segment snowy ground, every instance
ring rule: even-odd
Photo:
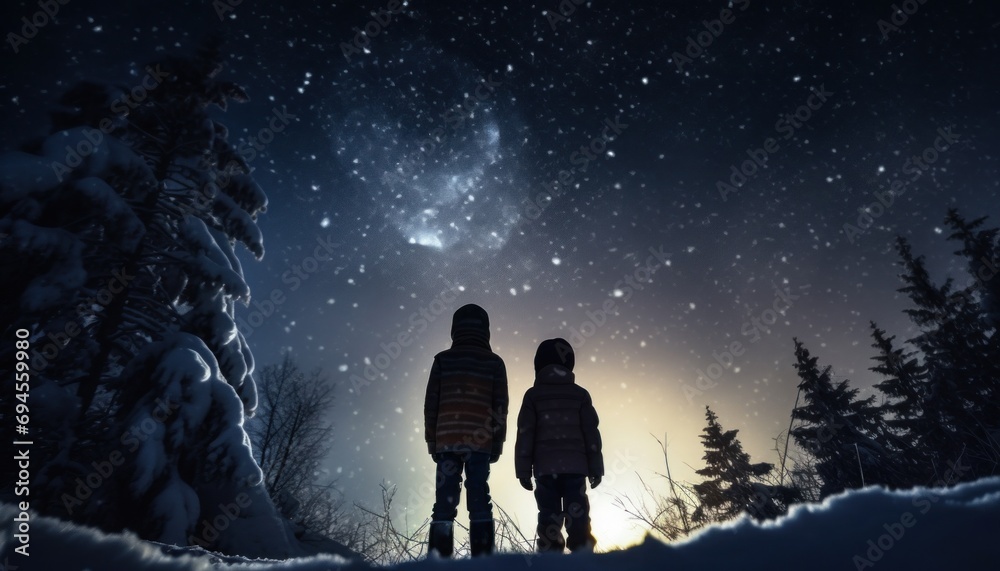
[[[943,490],[922,488],[906,492],[886,492],[876,488],[833,497],[820,505],[797,505],[788,517],[762,527],[745,520],[711,528],[682,544],[670,546],[651,540],[624,551],[594,555],[498,556],[486,559],[450,563],[434,560],[401,565],[399,569],[421,571],[451,564],[455,569],[526,569],[552,571],[580,571],[611,569],[617,571],[747,569],[773,570],[802,569],[813,571],[859,569],[895,570],[936,569],[1000,569],[1000,477]],[[35,518],[31,521],[29,559],[14,553],[13,507],[1,506],[0,569],[7,571],[58,570],[205,570],[209,569],[314,571],[365,568],[362,564],[328,556],[278,562],[215,556],[199,550],[181,549],[147,543],[128,535],[108,535],[46,518]]]

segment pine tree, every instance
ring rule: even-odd
[[[901,471],[907,475],[902,483],[906,486],[927,484],[927,445],[924,441],[924,421],[923,406],[926,377],[926,370],[915,357],[915,353],[894,346],[895,336],[886,336],[886,332],[878,327],[875,322],[869,322],[874,342],[873,346],[880,353],[873,358],[877,364],[869,369],[883,376],[885,380],[873,385],[888,398],[881,406],[881,414],[891,433],[887,443],[893,450],[894,455],[902,461]]]
[[[907,294],[915,306],[905,311],[922,331],[910,342],[922,352],[927,372],[922,407],[924,417],[923,430],[934,473],[940,473],[945,465],[971,461],[971,470],[965,473],[964,479],[993,474],[1000,453],[990,435],[988,423],[997,418],[996,409],[997,366],[992,356],[990,329],[979,304],[969,288],[956,290],[950,277],[942,286],[935,285],[929,277],[923,257],[915,257],[908,242],[901,237],[897,239],[897,250],[901,259],[903,287],[899,291]]]
[[[812,357],[799,339],[795,339],[796,371],[801,380],[799,387],[802,392],[804,403],[793,410],[793,419],[802,422],[790,432],[799,447],[815,458],[816,471],[823,483],[819,492],[824,497],[849,489],[878,484],[893,486],[898,485],[902,479],[893,466],[895,460],[880,439],[884,439],[886,433],[878,408],[873,404],[874,396],[863,399],[857,399],[858,390],[850,388],[846,380],[834,384],[830,374],[830,366],[820,370],[817,357]]]
[[[968,261],[968,271],[974,281],[968,292],[978,301],[981,321],[977,322],[987,331],[986,352],[979,361],[983,368],[974,378],[981,379],[984,384],[976,416],[993,430],[1000,432],[1000,280],[997,276],[1000,271],[1000,228],[981,229],[986,219],[982,217],[967,223],[955,209],[950,209],[945,222],[955,230],[948,239],[960,241],[964,247],[954,253],[966,257]]]
[[[980,229],[987,218],[982,217],[967,223],[956,210],[950,209],[945,222],[955,231],[948,238],[962,242],[963,248],[955,253],[964,256],[968,259],[968,270],[974,281],[972,288],[977,294],[984,323],[989,330],[988,352],[981,361],[985,369],[978,377],[992,383],[986,387],[976,414],[983,426],[982,437],[978,439],[979,455],[982,459],[979,472],[995,474],[1000,463],[1000,277],[1000,228]]]
[[[32,417],[41,470],[33,483],[34,510],[111,529],[130,528],[147,538],[178,544],[193,543],[211,519],[242,492],[258,500],[237,514],[218,543],[225,550],[227,537],[264,534],[260,544],[288,552],[283,526],[258,523],[259,532],[248,532],[247,519],[272,517],[275,510],[259,484],[262,476],[252,457],[242,425],[257,405],[253,358],[234,322],[236,302],[248,302],[250,293],[234,250],[239,241],[259,260],[265,251],[256,220],[268,201],[222,125],[209,114],[210,107],[248,99],[240,86],[217,78],[223,59],[218,42],[210,42],[192,58],[171,57],[149,66],[137,87],[84,82],[67,92],[53,116],[52,135],[0,157],[0,233],[8,235],[0,245],[0,287],[14,301],[2,310],[10,339],[15,328],[28,329],[32,339],[33,397],[44,403]]]
[[[711,518],[720,521],[729,519],[745,512],[760,520],[773,518],[785,513],[789,504],[797,500],[794,490],[786,486],[769,486],[760,480],[773,471],[773,465],[768,463],[751,463],[750,456],[744,451],[737,436],[738,430],[724,431],[715,413],[706,405],[707,425],[700,437],[704,446],[706,467],[695,472],[700,475],[706,477],[704,481],[693,486],[701,501],[701,505],[696,513],[699,519]]]
[[[1000,279],[996,279],[1000,269],[1000,228],[981,229],[987,218],[981,217],[967,223],[956,209],[949,209],[945,222],[954,230],[948,239],[962,242],[963,248],[954,253],[967,257],[969,274],[974,280],[974,290],[978,293],[986,319],[995,334],[1000,328]],[[994,341],[1000,342],[994,334]]]

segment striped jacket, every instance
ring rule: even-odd
[[[490,349],[488,341],[476,337],[457,336],[451,348],[436,355],[431,370],[424,403],[425,435],[429,453],[448,452],[482,452],[499,457],[505,440],[508,403],[508,389],[505,365],[502,359]]]

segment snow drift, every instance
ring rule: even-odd
[[[812,571],[859,569],[896,570],[931,569],[997,569],[1000,554],[1000,478],[991,478],[946,489],[918,488],[900,493],[873,488],[836,495],[819,504],[795,506],[786,518],[760,525],[746,518],[707,529],[684,542],[669,546],[653,539],[624,551],[592,555],[502,555],[474,561],[462,560],[448,563],[435,559],[400,565],[401,569],[417,571],[451,565],[457,569],[576,571],[611,569],[618,571],[739,569],[744,570],[808,569]],[[9,569],[36,570],[203,570],[207,569],[320,571],[367,568],[364,564],[330,556],[274,561],[221,556],[193,548],[179,548],[142,541],[130,534],[112,535],[43,517],[31,520],[29,558],[15,554],[14,508],[6,504],[0,508],[0,559]]]

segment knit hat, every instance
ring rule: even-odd
[[[544,340],[539,346],[534,357],[534,366],[536,373],[547,366],[555,364],[561,365],[571,372],[575,364],[575,355],[571,345],[564,339],[560,338]]]
[[[457,335],[473,334],[478,337],[485,335],[485,339],[489,341],[489,317],[486,311],[481,307],[475,304],[468,304],[461,307],[454,313],[451,331],[452,338],[455,339]]]

